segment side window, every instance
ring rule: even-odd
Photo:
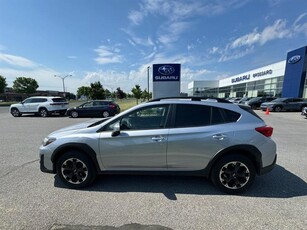
[[[212,107],[212,116],[211,123],[212,125],[217,124],[221,124],[226,122],[224,118],[222,113],[222,109],[216,107]]]
[[[152,106],[140,109],[132,112],[123,116],[119,119],[107,125],[104,129],[109,131],[114,129],[114,126],[118,124],[119,122],[120,130],[137,130],[158,129],[165,128],[166,123],[169,109],[169,105],[160,105],[158,106]]]
[[[22,102],[25,104],[32,103],[32,100],[34,99],[27,99]]]
[[[230,110],[224,109],[223,110],[223,111],[225,115],[226,122],[235,122],[240,118],[241,114],[238,113]]]
[[[85,108],[92,107],[93,106],[93,102],[89,102],[87,103],[86,103],[82,106]]]
[[[176,107],[175,128],[188,127],[190,127],[205,126],[210,124],[211,112],[211,107],[207,106],[199,105],[181,104],[177,104]]]

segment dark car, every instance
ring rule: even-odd
[[[254,98],[252,97],[243,97],[242,99],[238,101],[238,104],[247,104],[245,103],[252,99]]]
[[[255,97],[257,98],[252,98],[252,99],[246,102],[245,103],[245,104],[250,106],[253,110],[254,109],[260,108],[260,105],[265,102],[269,102],[276,99],[276,97]]]
[[[261,108],[264,112],[268,107],[269,111],[281,112],[279,111],[303,111],[301,110],[305,107],[307,107],[307,101],[300,98],[279,98],[269,102],[263,103],[261,104]]]
[[[119,113],[120,112],[120,108],[118,104],[114,103],[113,101],[103,100],[92,100],[94,101],[89,101],[78,106],[73,108],[69,108],[67,111],[66,115],[67,115],[74,118],[81,117],[106,117],[113,116]]]

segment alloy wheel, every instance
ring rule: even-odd
[[[61,172],[63,177],[68,183],[75,184],[80,184],[84,182],[87,179],[88,175],[88,169],[85,163],[79,159],[75,158],[70,158],[63,162],[63,163],[61,166]]]
[[[245,186],[248,182],[250,178],[250,172],[247,166],[241,162],[237,161],[233,161],[224,165],[221,169],[219,175],[220,182],[227,188],[230,189],[239,189]]]

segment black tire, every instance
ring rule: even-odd
[[[103,111],[102,116],[103,117],[105,118],[110,116],[110,113],[107,111]]]
[[[231,154],[223,157],[217,162],[215,164],[212,169],[211,174],[211,179],[214,185],[218,188],[223,192],[230,194],[238,194],[246,191],[253,183],[255,179],[256,173],[255,168],[253,164],[250,159],[242,155],[236,154]]]
[[[39,113],[38,113],[40,117],[47,117],[48,115],[48,110],[45,108],[41,108],[40,110],[39,108]]]
[[[22,115],[18,109],[16,108],[12,108],[11,111],[12,116],[15,117],[20,117]]]
[[[277,112],[281,112],[282,111],[282,107],[280,106],[276,106],[275,108],[274,106],[274,111]]]
[[[56,164],[56,170],[59,177],[64,184],[69,188],[75,189],[80,188],[86,187],[92,184],[95,179],[97,174],[91,159],[85,154],[81,152],[75,151],[69,151],[62,155],[58,160]]]
[[[71,113],[71,117],[74,118],[80,117],[79,116],[79,115],[77,111],[73,110]]]

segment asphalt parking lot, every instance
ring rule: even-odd
[[[278,152],[278,159],[276,168],[270,173],[256,178],[255,183],[247,193],[239,196],[233,196],[222,194],[208,181],[202,178],[195,177],[137,176],[107,176],[99,177],[94,186],[81,190],[70,190],[65,188],[54,175],[40,172],[39,165],[38,150],[42,140],[49,133],[59,128],[88,120],[88,118],[74,119],[63,117],[53,117],[43,118],[32,116],[24,116],[16,119],[8,113],[8,108],[0,107],[0,217],[0,229],[175,229],[307,229],[307,119],[296,112],[271,113],[267,115],[261,111],[256,111],[266,122],[274,128],[273,139],[277,142]]]

